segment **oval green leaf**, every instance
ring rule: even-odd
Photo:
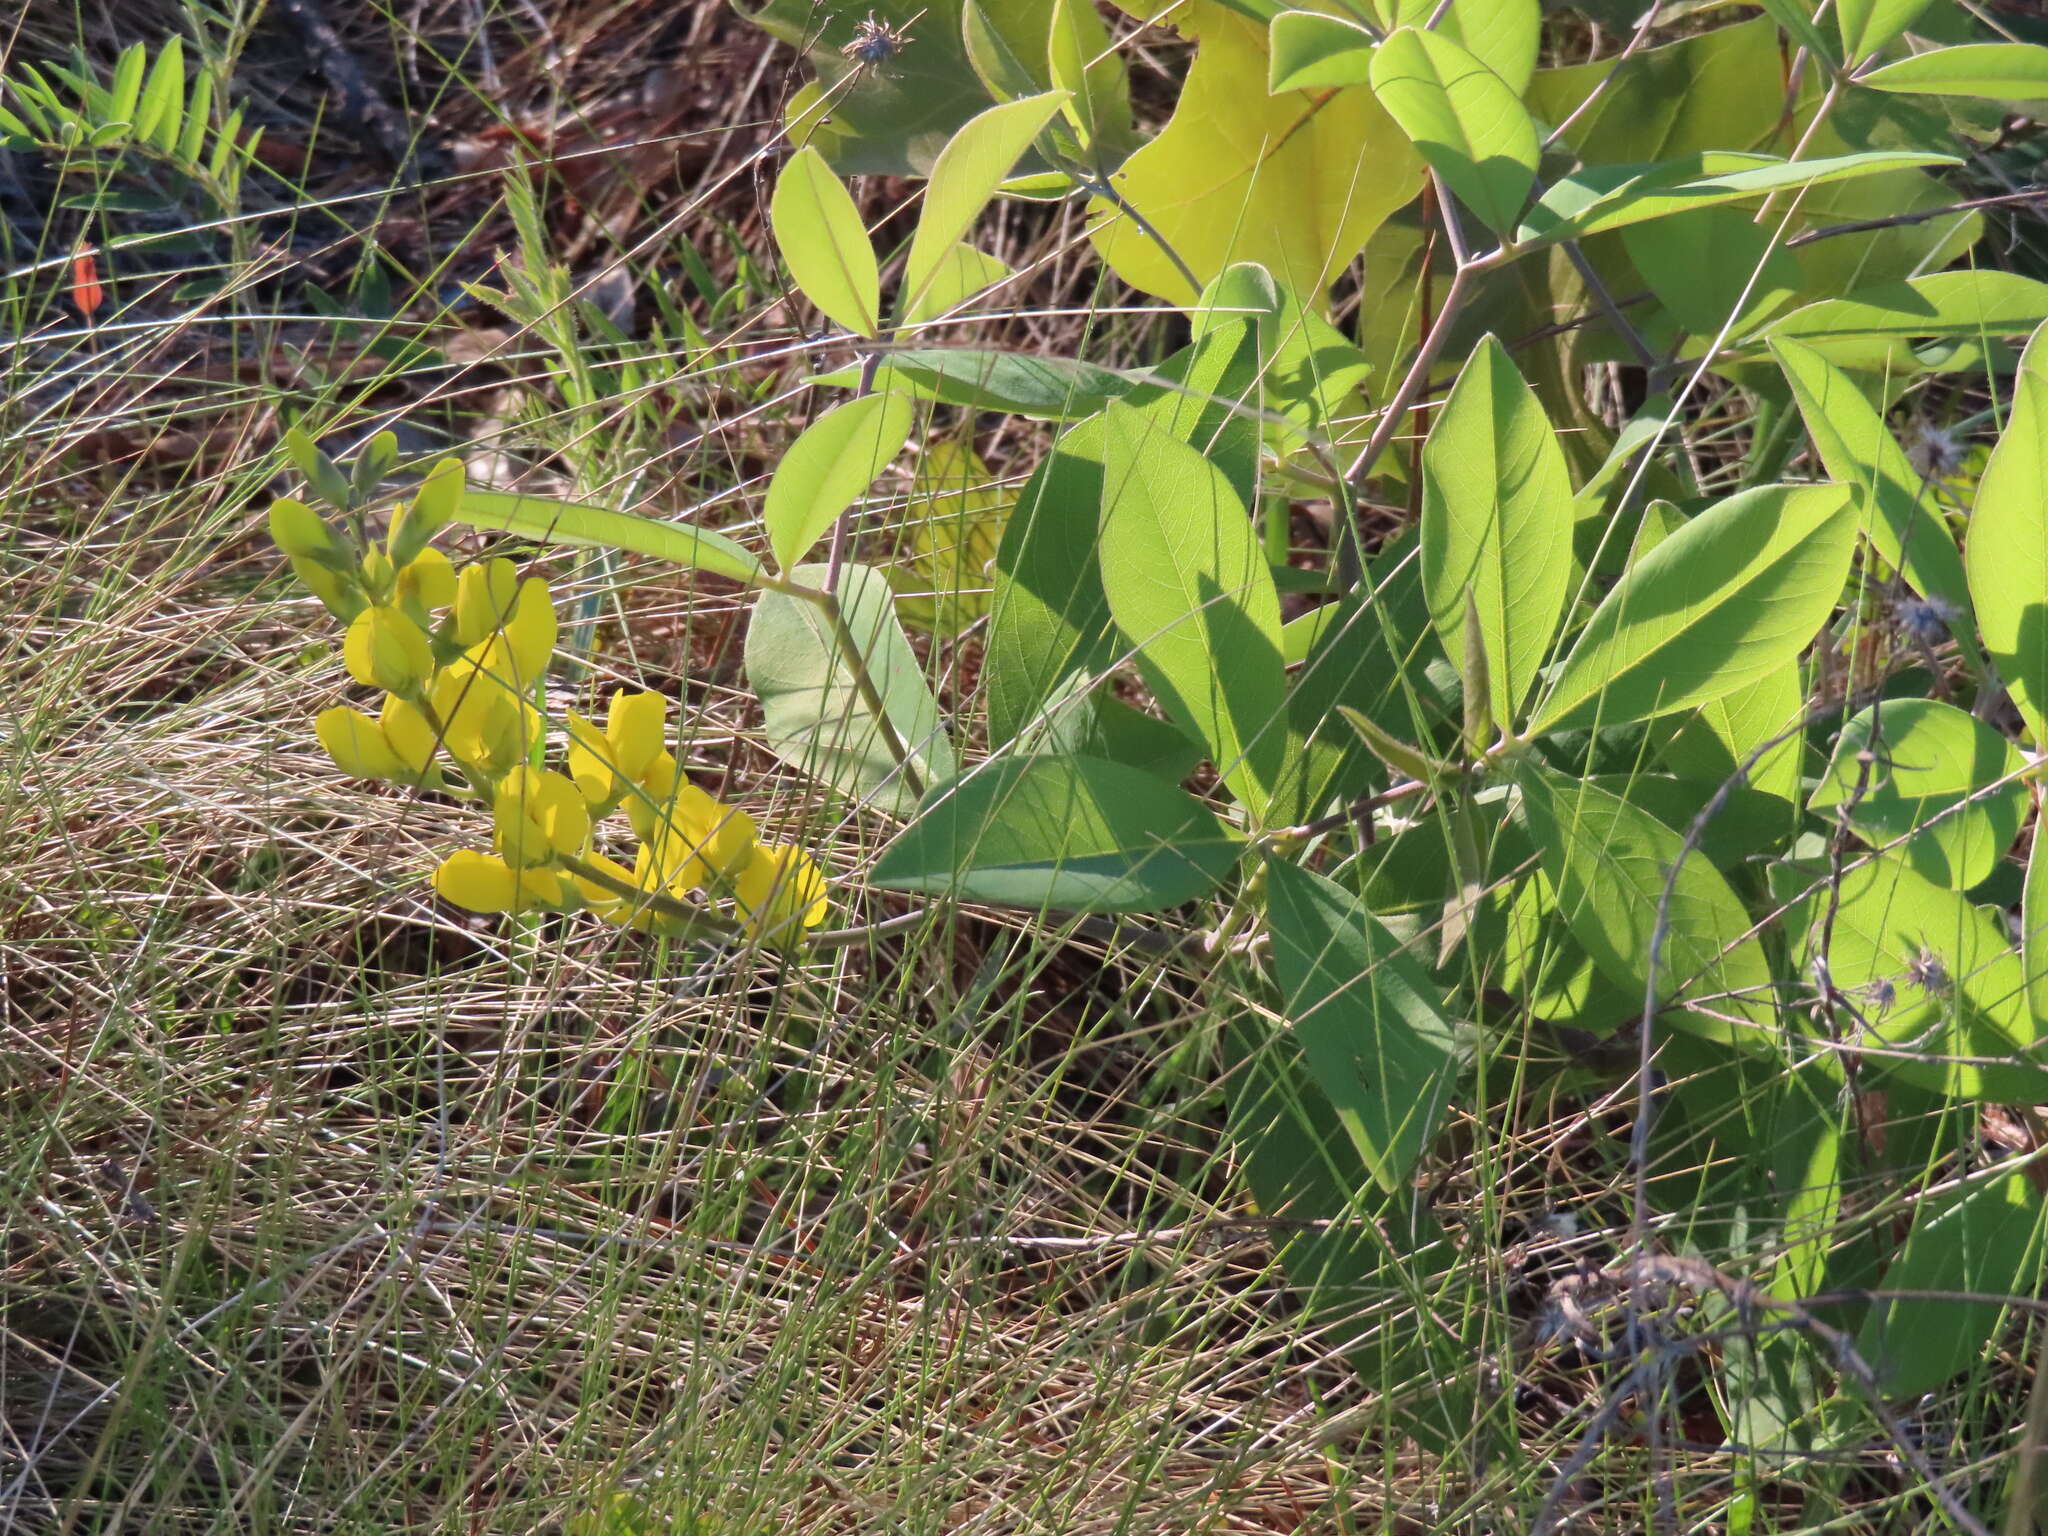
[[[1855,64],[1899,35],[1929,4],[1931,0],[1837,0],[1836,17],[1845,61]]]
[[[2027,788],[2015,775],[2026,766],[2023,754],[1993,728],[1951,705],[1934,700],[1901,698],[1876,703],[1847,722],[1809,807],[1833,818],[1836,807],[1847,805],[1849,821],[1873,844],[1904,843],[1898,850],[1921,877],[1960,892],[1987,878],[2017,838],[2027,804]],[[1868,751],[1873,759],[1867,766],[1858,760]]]
[[[845,623],[881,702],[889,729],[872,713],[846,663],[846,651],[818,604],[773,590],[761,594],[750,621],[743,655],[747,678],[762,706],[767,745],[789,764],[857,799],[898,814],[910,814],[924,788],[954,776],[955,760],[935,699],[895,616],[892,590],[882,573],[857,564],[841,568],[838,597]],[[824,566],[801,566],[790,574],[807,585],[823,586]],[[899,767],[889,741],[891,735],[908,752],[917,784]]]
[[[1440,34],[1404,27],[1390,36],[1374,55],[1370,76],[1376,96],[1447,185],[1489,227],[1505,237],[1513,230],[1534,182],[1539,149],[1537,128],[1512,87],[1463,46]]]
[[[925,189],[923,206],[906,260],[900,314],[915,314],[952,248],[958,244],[1022,155],[1068,99],[1065,91],[1052,91],[991,107],[963,124],[936,159]]]
[[[1796,338],[1820,350],[1838,366],[1879,371],[1911,368],[1914,361],[1903,343],[1918,338],[1972,338],[2028,334],[2048,319],[2048,284],[2010,273],[1981,270],[1945,272],[1878,285],[1799,308],[1772,322],[1762,334],[1771,338]]]
[[[2004,101],[2029,101],[2048,98],[2048,47],[2024,43],[1984,43],[1937,49],[1888,64],[1859,77],[1857,84],[1895,93],[1971,96]]]
[[[1429,1146],[1458,1073],[1460,1053],[1440,994],[1420,965],[1350,892],[1281,858],[1268,859],[1268,930],[1284,1014],[1299,1040],[1311,1077],[1335,1109],[1336,1117],[1382,1190],[1398,1195]]]
[[[1964,1293],[1990,1297],[2033,1294],[2039,1284],[2044,1252],[2040,1196],[2025,1173],[2010,1173],[1920,1203],[1902,1249],[1883,1275],[1886,1290]],[[1876,1302],[1857,1338],[1858,1352],[1875,1370],[1884,1391],[1905,1400],[1936,1389],[1980,1358],[2000,1332],[2005,1309],[1995,1301],[1974,1302],[1956,1299],[1895,1299]]]
[[[1856,528],[1845,488],[1833,486],[1763,486],[1733,496],[1696,516],[1655,547],[1613,588],[1589,621],[1536,714],[1531,734],[1595,725],[1613,726],[1666,714],[1736,692],[1795,660],[1833,610],[1846,580]]]
[[[1285,10],[1273,18],[1269,30],[1270,65],[1269,90],[1274,93],[1292,89],[1362,85],[1368,83],[1375,42],[1372,32],[1346,18],[1305,10]]]
[[[771,225],[785,266],[799,290],[826,316],[851,331],[872,338],[879,330],[880,301],[878,269],[871,242],[850,195],[815,148],[803,147],[790,156],[778,178],[770,206]]]
[[[1433,620],[1451,657],[1465,655],[1467,609],[1478,620],[1494,721],[1510,728],[1555,635],[1567,595],[1572,549],[1573,498],[1568,471],[1545,412],[1500,343],[1490,334],[1482,339],[1433,424],[1423,450],[1422,575]]]
[[[1169,713],[1203,739],[1224,782],[1255,816],[1262,814],[1286,767],[1288,743],[1278,597],[1257,533],[1223,470],[1157,420],[1119,403],[1106,411],[1100,566],[1108,606],[1152,689]]]
[[[1772,870],[1774,891],[1790,900],[1781,921],[1802,974],[1810,974],[1817,946],[1826,934],[1829,978],[1857,1008],[1862,1020],[1852,1026],[1871,1047],[1865,1070],[1963,1100],[2035,1104],[2048,1098],[2048,1077],[2028,1010],[2021,964],[2007,937],[2003,912],[1921,878],[1900,855],[1879,854],[1851,866],[1831,893],[1825,867],[1785,865]]]
[[[1529,761],[1517,775],[1521,811],[1567,928],[1606,977],[1622,987],[1646,988],[1652,936],[1670,870],[1678,868],[1656,982],[1659,1004],[1695,1002],[1709,1012],[1675,1009],[1666,1021],[1687,1032],[1753,1049],[1776,1049],[1771,967],[1742,904],[1709,859],[1696,852],[1679,864],[1683,836],[1645,810],[1594,784],[1564,779]]]
[[[1858,522],[1881,558],[1898,568],[1916,592],[1950,606],[1958,635],[1969,635],[1970,598],[1962,560],[1945,523],[1930,509],[1926,478],[1915,470],[1878,412],[1854,381],[1814,349],[1789,337],[1772,341],[1771,350],[1790,384],[1811,439],[1831,479],[1852,489]]]
[[[890,393],[858,397],[838,405],[812,422],[786,451],[769,484],[762,516],[777,565],[786,571],[804,557],[818,539],[902,449],[912,423],[913,403],[902,395]]]
[[[934,789],[915,819],[882,853],[871,878],[876,886],[1040,911],[1152,912],[1183,904],[1208,893],[1231,869],[1245,846],[1213,813],[1174,784],[1128,765],[1091,758],[1035,756],[993,760],[958,781]]]
[[[1968,532],[1965,563],[1983,642],[2022,715],[2037,747],[2048,746],[2048,519],[2042,516],[2043,487],[2048,484],[2048,339],[2047,324],[2027,344],[2014,385],[2010,414],[1982,474]]]

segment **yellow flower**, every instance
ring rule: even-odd
[[[436,717],[443,725],[447,749],[456,760],[472,771],[495,780],[525,759],[543,724],[537,710],[513,688],[510,681],[466,653],[436,675],[428,696]]]
[[[561,909],[571,904],[571,888],[555,870],[541,867],[515,869],[502,858],[470,850],[462,850],[448,856],[437,869],[432,882],[436,892],[451,903],[479,913],[521,912],[535,908]]]
[[[466,648],[479,645],[495,633],[516,602],[518,585],[516,568],[512,561],[502,558],[476,562],[463,568],[459,575],[454,607],[457,641]]]
[[[504,650],[519,676],[530,681],[544,674],[557,640],[557,620],[546,581],[535,576],[519,582],[511,560],[494,559],[466,566],[458,576],[454,601],[456,639],[472,652],[483,646]]]
[[[600,733],[592,721],[572,711],[568,715],[567,768],[598,816],[608,814],[623,798],[637,790],[643,798],[654,799],[646,780],[658,770],[658,760],[668,756],[662,748],[665,700],[659,693],[619,691],[611,696],[604,730]],[[661,785],[664,795],[672,785]]]
[[[560,774],[525,766],[512,769],[497,786],[494,809],[497,851],[513,866],[523,868],[555,863],[561,855],[581,853],[589,839],[590,822],[586,804],[574,783]]]
[[[378,725],[385,739],[415,782],[439,781],[439,772],[433,766],[439,744],[434,727],[418,707],[394,695],[387,695],[378,718]]]
[[[804,931],[821,924],[828,911],[825,878],[816,864],[801,848],[788,845],[760,845],[735,881],[735,894],[751,934],[767,943],[778,944],[801,938]]]
[[[428,547],[396,573],[396,591],[401,602],[409,602],[428,612],[446,609],[455,602],[458,580],[453,565],[444,552]]]
[[[423,630],[411,619],[392,608],[369,607],[355,617],[345,637],[343,653],[347,669],[358,682],[403,696],[416,695],[433,673],[432,646]]]
[[[636,818],[644,843],[652,844],[671,862],[692,856],[702,864],[703,877],[693,883],[702,884],[718,878],[733,879],[746,868],[756,846],[758,833],[754,821],[742,811],[724,805],[679,775],[674,784],[644,825]]]

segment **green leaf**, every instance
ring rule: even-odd
[[[789,104],[784,117],[798,141],[816,131],[818,145],[840,174],[926,174],[954,130],[987,104],[987,96],[964,55],[960,8],[956,0],[882,0],[821,11],[812,0],[762,0],[736,6],[746,18],[801,53],[816,72],[815,91]],[[863,19],[874,19],[899,39],[890,57],[876,66],[845,53]],[[829,115],[829,125],[818,133],[819,117]],[[994,8],[1006,13],[1018,7],[1007,3]]]
[[[1925,478],[1914,469],[1877,410],[1854,381],[1808,345],[1788,338],[1773,340],[1771,350],[1789,382],[1812,441],[1831,479],[1851,488],[1858,522],[1880,556],[1899,571],[1917,592],[1951,607],[1958,634],[1970,634],[1971,603],[1963,563],[1944,521],[1930,508]]]
[[[1837,0],[1836,17],[1845,61],[1853,65],[1894,39],[1928,6],[1930,0]]]
[[[1258,816],[1262,813],[1286,766],[1285,680],[1277,594],[1255,530],[1224,472],[1162,425],[1125,405],[1108,407],[1100,559],[1103,585],[1110,609],[1156,697],[1207,744],[1222,781]]]
[[[1138,768],[1170,782],[1180,782],[1196,769],[1203,756],[1203,746],[1176,725],[1121,702],[1102,685],[1075,673],[1066,687],[1056,692],[1043,709],[1012,741],[1015,753],[1100,758]]]
[[[1151,912],[1177,906],[1207,894],[1232,869],[1244,846],[1207,808],[1170,782],[1124,764],[1087,758],[1035,756],[992,760],[958,781],[935,788],[913,822],[883,852],[870,879],[877,886],[1028,909],[1092,912]]]
[[[1009,267],[993,256],[963,242],[955,245],[942,259],[917,308],[902,317],[904,326],[916,326],[948,315],[974,297],[1011,277]]]
[[[906,260],[900,314],[914,314],[950,250],[961,241],[1004,179],[1067,99],[1065,91],[1054,91],[991,107],[965,123],[938,156],[926,186],[922,211]]]
[[[785,266],[799,290],[826,316],[852,332],[872,338],[879,333],[880,300],[878,268],[870,240],[850,194],[815,149],[804,146],[791,155],[778,178],[770,207],[771,226]]]
[[[293,425],[283,433],[283,446],[313,491],[337,510],[346,510],[352,503],[351,483],[339,467],[302,428]]]
[[[1690,1033],[1758,1050],[1776,1048],[1771,968],[1742,905],[1710,859],[1696,852],[1678,864],[1683,835],[1628,801],[1588,782],[1572,782],[1527,760],[1517,774],[1521,811],[1568,929],[1604,974],[1621,987],[1645,988],[1660,901],[1673,866],[1678,869],[1656,983],[1660,1005],[1696,1000],[1714,1015],[1676,1009],[1667,1022]]]
[[[1809,808],[1833,818],[1835,807],[1850,803],[1849,821],[1874,846],[1911,838],[1898,850],[1923,879],[1964,891],[1987,878],[2017,837],[2027,803],[2026,787],[2015,776],[2027,761],[2014,746],[1990,726],[1951,705],[1928,699],[1898,698],[1871,706],[1846,723]],[[1991,785],[2010,776],[2013,781],[1987,794]],[[1873,758],[1867,766],[1858,760],[1866,752]]]
[[[1709,150],[1765,144],[1774,138],[1784,96],[1780,35],[1772,20],[1761,18],[1706,30],[1670,44],[1640,49],[1627,56],[1537,71],[1525,94],[1531,111],[1544,123],[1569,123],[1562,141],[1588,165],[1622,161],[1657,162]]]
[[[1959,164],[1953,156],[1900,151],[1869,151],[1794,161],[1731,151],[1709,151],[1650,165],[1590,165],[1555,182],[1543,192],[1516,237],[1523,243],[1577,239],[1676,213],[1764,196],[1773,193],[1906,169]]]
[[[1098,415],[1066,432],[1038,465],[1020,493],[999,549],[985,669],[991,740],[1010,741],[1077,672],[1104,672],[1119,660],[1098,560],[1106,428]],[[1238,402],[1257,400],[1259,362],[1252,323],[1242,319],[1209,331],[1156,371],[1156,382],[1135,387],[1125,399],[1222,468],[1242,500],[1253,494],[1259,443],[1258,422],[1248,419]]]
[[[1825,866],[1782,865],[1772,870],[1773,893],[1787,903],[1782,922],[1801,973],[1808,974],[1825,933],[1829,978],[1855,1005],[1863,1021],[1852,1027],[1877,1050],[1865,1058],[1866,1070],[1962,1100],[2034,1104],[2048,1097],[2048,1076],[2027,1007],[2025,980],[1999,908],[1974,905],[1961,894],[1922,879],[1900,855],[1879,854],[1851,864],[1833,893]]]
[[[975,0],[967,0],[962,10],[963,39],[967,58],[990,95],[1000,103],[1039,93],[1052,84],[1048,75],[1027,63],[1002,30],[996,26],[994,15]],[[1009,7],[997,5],[994,11],[1007,14]]]
[[[1414,198],[1422,183],[1423,161],[1367,88],[1269,94],[1265,25],[1207,5],[1191,15],[1200,45],[1167,128],[1125,161],[1114,177],[1119,194],[1150,225],[1150,232],[1107,199],[1091,202],[1091,233],[1103,258],[1126,283],[1182,307],[1196,303],[1200,288],[1234,262],[1257,262],[1296,293],[1317,302],[1387,216]],[[1190,282],[1172,256],[1192,271]]]
[[[1536,64],[1542,21],[1542,7],[1534,0],[1451,0],[1447,6],[1436,0],[1371,0],[1371,7],[1384,35],[1404,26],[1434,33],[1457,42],[1504,79],[1518,96],[1528,89]]]
[[[784,571],[795,565],[901,450],[911,427],[913,411],[911,400],[897,394],[871,394],[844,402],[813,421],[786,451],[770,482],[762,515],[775,561]]]
[[[185,87],[181,39],[173,35],[160,51],[144,86],[136,109],[135,132],[138,139],[152,143],[167,153],[175,151],[182,128],[182,107]]]
[[[1648,719],[1736,692],[1795,660],[1837,604],[1847,575],[1856,528],[1845,488],[1830,486],[1765,486],[1743,492],[1707,509],[1658,545],[1616,585],[1590,619],[1537,711],[1530,734]]]
[[[1367,85],[1375,42],[1373,34],[1347,18],[1310,11],[1287,10],[1274,17],[1269,30],[1270,66],[1268,87],[1271,92],[1318,87]]]
[[[1781,739],[1748,770],[1749,782],[1756,790],[1793,802],[1800,794],[1804,739],[1801,733],[1785,734],[1800,722],[1805,709],[1804,692],[1795,668],[1778,668],[1741,689],[1699,705],[1691,718],[1682,721],[1661,749],[1666,760],[1679,774],[1716,786],[1726,781],[1769,741]]]
[[[1797,261],[1777,243],[1775,231],[1733,207],[1698,208],[1627,226],[1621,235],[1629,256],[1661,304],[1688,332],[1712,338],[1737,317],[1755,315],[1779,304],[1803,283]]]
[[[1795,338],[1821,351],[1838,366],[1887,372],[1908,371],[1916,366],[1905,342],[1917,338],[2006,336],[2030,333],[2048,319],[2048,284],[2005,272],[1986,270],[1946,272],[1879,285],[1802,307],[1775,320],[1761,333],[1767,338]]]
[[[137,138],[142,136],[137,117],[147,62],[146,49],[140,42],[123,50],[116,63],[110,86],[110,98],[104,116],[106,122],[128,124]]]
[[[1965,552],[1966,567],[1982,639],[2038,747],[2048,746],[2048,520],[2042,516],[2043,487],[2048,484],[2048,339],[2048,323],[2028,341],[2016,378],[2007,422],[1980,479]]]
[[[1902,59],[1862,75],[1856,83],[1880,90],[1908,94],[1961,95],[2004,101],[2030,101],[2048,98],[2048,47],[2024,43],[1988,43],[1943,48]]]
[[[205,137],[211,127],[211,113],[213,82],[210,74],[203,70],[194,77],[184,113],[182,133],[175,147],[177,158],[189,165],[198,164]]]
[[[1334,1107],[1338,1120],[1382,1190],[1398,1195],[1430,1144],[1459,1070],[1459,1051],[1440,997],[1422,968],[1350,892],[1281,858],[1268,859],[1268,921],[1274,971],[1282,993],[1282,1012],[1294,1029],[1313,1080]]]
[[[1096,98],[1090,88],[1087,71],[1090,61],[1107,47],[1104,29],[1092,3],[1083,6],[1074,0],[1054,0],[1047,46],[1048,72],[1054,89],[1068,93],[1061,110],[1079,135],[1079,146],[1084,154],[1093,150],[1099,130]]]
[[[1279,453],[1323,435],[1338,438],[1364,413],[1356,392],[1373,368],[1340,330],[1255,263],[1235,263],[1207,285],[1191,325],[1197,338],[1239,316],[1249,316],[1255,325],[1259,351],[1259,392],[1245,392],[1246,411],[1262,405],[1269,418],[1264,424],[1269,444]],[[1277,412],[1295,430],[1283,433],[1269,417]]]
[[[1439,34],[1404,27],[1390,36],[1374,55],[1370,77],[1377,97],[1452,191],[1490,228],[1504,237],[1512,231],[1534,182],[1539,148],[1536,126],[1507,82],[1462,46]]]
[[[1569,476],[1545,412],[1500,343],[1491,334],[1482,339],[1432,426],[1423,451],[1422,575],[1434,621],[1449,655],[1463,655],[1468,601],[1480,627],[1493,720],[1503,729],[1511,728],[1558,627],[1570,577],[1573,506]]]
[[[746,676],[762,706],[766,740],[772,751],[799,770],[882,810],[908,815],[919,799],[890,751],[887,732],[865,702],[840,639],[817,603],[772,590],[762,593],[749,624],[744,653]],[[855,650],[871,680],[898,742],[908,751],[921,788],[952,778],[956,770],[953,751],[922,669],[894,616],[892,589],[880,571],[849,564],[839,572],[838,601]],[[823,565],[798,566],[790,575],[807,586],[822,587],[827,573]]]
[[[970,348],[901,348],[888,351],[885,373],[917,398],[978,410],[988,410],[1049,420],[1076,420],[1097,414],[1104,405],[1140,386],[1141,380],[1077,359]]]
[[[2041,1197],[2025,1174],[2013,1173],[1972,1182],[1969,1187],[1920,1201],[1902,1249],[1883,1275],[1886,1290],[1963,1292],[1989,1296],[2034,1294],[2042,1269]],[[1998,1302],[1904,1298],[1875,1303],[1857,1339],[1858,1353],[1874,1368],[1886,1393],[1902,1400],[1933,1390],[1980,1359],[2000,1333],[2005,1310]]]
[[[544,543],[636,553],[750,584],[764,575],[762,564],[746,550],[721,534],[679,523],[660,521],[612,509],[525,494],[489,491],[471,487],[465,490],[455,519],[471,526],[514,533]]]

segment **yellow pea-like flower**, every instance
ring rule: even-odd
[[[816,863],[801,849],[791,845],[760,845],[734,882],[735,895],[751,934],[763,941],[778,944],[801,938],[804,931],[821,923],[828,912],[825,878]]]
[[[588,842],[590,825],[587,807],[575,783],[559,774],[522,765],[508,773],[496,789],[495,810],[497,851],[511,864],[522,868],[554,863],[561,855],[580,853]]]
[[[315,719],[315,736],[339,769],[349,777],[386,780],[400,780],[408,777],[407,765],[387,739],[378,721],[349,706],[335,706],[321,712]]]
[[[470,770],[495,780],[525,759],[543,724],[537,710],[511,688],[507,680],[466,654],[436,675],[429,696],[435,716],[442,723],[449,753]]]
[[[651,761],[639,782],[638,791],[625,797],[625,809],[636,834],[643,842],[653,840],[664,823],[665,812],[683,778],[673,755],[663,749]]]
[[[516,568],[511,560],[499,558],[469,564],[460,571],[454,603],[456,638],[465,648],[478,646],[495,635],[512,612],[518,596],[519,586]]]
[[[395,609],[371,606],[354,618],[345,637],[343,652],[348,671],[358,682],[404,696],[416,695],[433,673],[432,647],[426,634],[413,620]]]
[[[746,813],[724,805],[680,776],[643,835],[643,840],[666,852],[664,856],[680,861],[686,854],[700,860],[708,878],[731,880],[746,868],[756,848],[758,833],[755,823]]]
[[[395,695],[388,695],[379,713],[378,724],[387,743],[413,779],[422,782],[439,778],[433,764],[440,744],[433,724],[417,706]]]
[[[536,679],[544,675],[552,658],[558,635],[558,620],[547,583],[539,577],[529,577],[520,584],[512,610],[503,627],[503,638],[522,677]]]
[[[397,572],[396,589],[401,601],[410,601],[429,612],[446,609],[455,602],[458,583],[456,572],[447,555],[438,549],[428,548]]]
[[[629,693],[623,690],[613,693],[602,732],[590,720],[571,711],[568,716],[567,769],[598,815],[606,814],[634,790],[651,799],[646,781],[660,758],[667,756],[662,747],[666,699],[653,692]],[[664,796],[673,783],[662,785]]]
[[[434,873],[433,887],[440,896],[454,904],[479,913],[521,912],[535,908],[560,909],[572,904],[571,889],[560,875],[548,868],[514,868],[500,857],[463,849],[446,857]]]

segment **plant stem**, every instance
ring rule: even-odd
[[[1384,407],[1380,421],[1347,472],[1346,479],[1355,488],[1360,487],[1383,452],[1391,442],[1425,384],[1453,324],[1462,309],[1476,268],[1468,263],[1457,268],[1429,333],[1424,337],[1412,365]]]
[[[647,890],[630,882],[624,881],[575,855],[561,854],[556,858],[560,866],[578,878],[646,908],[664,917],[689,924],[694,931],[677,936],[687,941],[726,942],[741,937],[740,930],[725,920],[712,916],[697,906],[661,892]]]
[[[1191,302],[1198,300],[1205,286],[1160,231],[1115,186],[1107,175],[1091,175],[1082,178],[1081,184],[1089,192],[1112,204],[1121,215],[1130,219],[1140,232],[1153,242],[1174,267],[1193,295]]]
[[[827,594],[836,594],[850,539],[850,526],[855,510],[850,506],[834,520],[829,543],[824,588]],[[870,350],[863,358],[861,372],[853,398],[859,399],[872,393],[881,358],[880,351]]]

